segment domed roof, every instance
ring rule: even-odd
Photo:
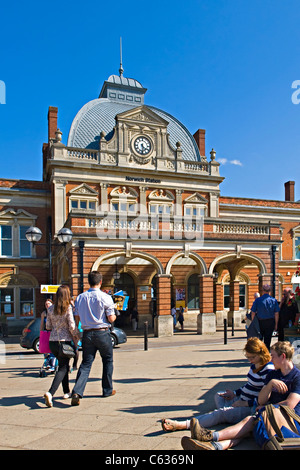
[[[105,81],[98,99],[94,99],[83,106],[76,115],[71,126],[67,143],[68,147],[95,149],[99,149],[100,134],[103,130],[108,141],[113,136],[113,130],[116,123],[115,119],[116,115],[144,104],[144,95],[146,90],[137,80],[115,75],[111,75],[107,81]],[[151,106],[146,106],[168,122],[167,128],[171,145],[176,149],[176,142],[180,141],[182,152],[182,157],[184,160],[197,161],[201,161],[199,150],[193,137],[184,125],[174,117],[162,110]]]
[[[130,78],[123,77],[123,75],[120,76],[116,75],[112,75],[108,78],[107,82],[124,85],[127,86],[142,88],[144,87],[141,84],[141,83],[134,79]]]

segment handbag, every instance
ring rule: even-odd
[[[268,404],[260,414],[257,424],[256,424],[253,432],[256,443],[264,450],[300,450],[300,417],[292,409],[285,405],[276,405]]]
[[[51,353],[51,351],[49,345],[49,340],[51,332],[51,331],[46,330],[42,330],[40,331],[39,344],[39,353],[47,354]]]
[[[75,357],[75,350],[73,346],[63,341],[59,341],[59,357],[63,357],[71,359]]]
[[[59,339],[58,352],[59,357],[68,358],[66,359],[71,359],[75,357],[75,345],[74,347],[70,344],[69,344],[64,341],[62,341]],[[59,338],[59,330],[59,329],[57,329],[57,332]]]

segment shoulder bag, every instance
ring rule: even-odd
[[[276,405],[268,404],[261,413],[256,424],[253,432],[256,443],[264,450],[300,450],[300,417],[296,414],[294,410],[285,405]]]
[[[69,344],[65,341],[63,341],[59,339],[58,341],[59,343],[58,350],[59,348],[59,357],[61,357],[71,359],[75,357],[75,345],[74,347],[70,344]],[[59,338],[59,329],[57,329],[57,332]]]

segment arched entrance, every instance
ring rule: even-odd
[[[139,325],[148,320],[149,325],[153,325],[153,310],[155,307],[153,300],[152,279],[157,275],[164,275],[164,270],[162,264],[155,256],[146,252],[120,250],[120,251],[106,253],[99,257],[93,264],[92,269],[101,271],[103,278],[102,288],[106,291],[112,294],[118,289],[125,290],[130,297],[128,309],[117,322],[124,321],[126,325],[130,326],[130,310],[135,304],[139,314]]]
[[[204,291],[203,286],[206,281],[205,277],[207,276],[208,272],[206,264],[204,260],[198,253],[189,250],[188,245],[185,250],[179,251],[172,256],[166,266],[166,274],[171,276],[172,291],[172,295],[176,302],[177,313],[181,306],[186,309],[184,317],[185,319],[185,328],[194,327],[198,324],[199,314],[207,313],[204,303]],[[211,305],[211,313],[213,316],[213,308]]]
[[[234,326],[241,326],[242,316],[244,317],[246,308],[249,307],[250,301],[253,297],[254,292],[258,291],[258,285],[265,276],[268,276],[266,266],[263,260],[257,256],[249,253],[238,252],[236,253],[226,253],[216,258],[211,264],[208,272],[214,276],[214,299],[217,325],[223,325],[223,320],[227,317],[229,326],[234,321]],[[245,274],[245,269],[248,274]]]

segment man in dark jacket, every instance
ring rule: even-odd
[[[283,296],[279,306],[280,308],[279,314],[278,329],[278,341],[284,341],[284,328],[288,328],[290,321],[292,326],[295,321],[296,315],[298,312],[298,306],[293,296],[293,292],[291,288],[286,288],[283,292]]]
[[[259,321],[259,328],[262,339],[270,351],[270,348],[273,331],[277,331],[278,326],[279,312],[279,306],[277,300],[269,295],[271,288],[269,285],[263,285],[263,295],[255,300],[251,308],[251,316],[252,322],[256,314]]]

